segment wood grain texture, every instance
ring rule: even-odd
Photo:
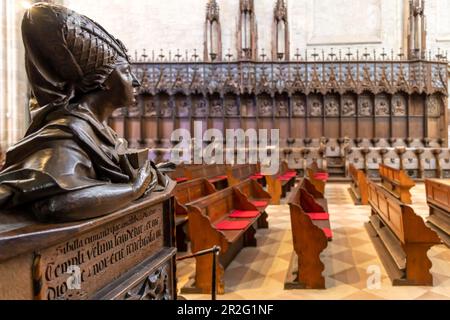
[[[381,232],[385,230],[393,233],[399,245],[403,250],[406,260],[405,270],[399,270],[404,272],[404,278],[400,279],[393,279],[394,284],[401,282],[408,285],[416,285],[433,286],[432,276],[430,272],[432,264],[427,255],[428,250],[434,245],[441,243],[439,238],[435,232],[426,226],[422,218],[416,214],[412,208],[404,204],[383,188],[370,181],[369,186],[369,203],[372,208],[372,215],[377,215],[380,219],[380,225],[374,227],[382,241]],[[387,249],[393,245],[385,243]],[[395,254],[391,249],[390,254]],[[394,260],[397,257],[393,256]]]

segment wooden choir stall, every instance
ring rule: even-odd
[[[289,200],[293,242],[293,247],[294,251],[285,281],[285,289],[325,289],[325,279],[322,274],[325,268],[320,256],[332,239],[332,232],[329,219],[329,215],[326,200],[321,197],[321,205],[316,201],[315,196],[309,193],[304,186],[309,184],[309,182],[304,182],[296,186],[291,194]],[[315,195],[320,197],[320,193]]]
[[[217,270],[217,292],[222,295],[225,291],[225,285],[223,277],[226,268],[243,247],[255,247],[257,243],[255,235],[260,219],[264,219],[257,207],[248,200],[246,196],[237,189],[231,187],[188,204],[189,220],[189,230],[192,252],[197,252],[211,248],[217,245],[221,248]],[[204,256],[196,258],[196,268],[195,275],[186,286],[182,288],[182,293],[211,293],[211,282],[212,266],[210,257]]]
[[[427,200],[430,210],[430,214],[428,218],[428,223],[438,234],[446,245],[450,247],[450,181],[447,179],[444,180],[429,179],[425,180]]]
[[[380,165],[379,168],[382,186],[394,196],[402,202],[406,204],[412,204],[410,189],[415,186],[415,182],[406,174],[404,170],[396,169],[386,165]]]
[[[351,179],[351,185],[349,190],[352,196],[356,201],[354,202],[357,204],[364,205],[368,205],[368,183],[366,175],[363,170],[356,169],[354,165],[350,163],[349,170],[349,175]]]
[[[372,241],[394,285],[433,286],[433,279],[430,271],[432,263],[427,255],[428,250],[433,246],[441,243],[436,233],[426,226],[422,218],[416,214],[411,207],[403,203],[383,188],[370,181],[369,186],[369,202],[372,209],[372,214],[366,226]]]

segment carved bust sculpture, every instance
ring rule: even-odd
[[[27,10],[22,23],[22,31],[26,54],[26,67],[34,102],[30,104],[32,120],[25,137],[7,152],[5,166],[0,174],[0,210],[25,208],[42,221],[77,221],[109,214],[152,191],[163,191],[168,185],[168,178],[152,163],[148,161],[141,167],[131,165],[130,151],[124,141],[107,125],[106,121],[116,109],[133,106],[135,102],[133,89],[140,84],[131,72],[127,53],[124,45],[92,20],[62,6],[40,3]]]
[[[289,114],[288,106],[282,101],[281,100],[278,106],[278,116],[281,117],[287,117]]]
[[[181,101],[181,99],[178,103],[178,116],[181,117],[189,117],[189,105],[187,101]]]
[[[154,101],[148,101],[146,102],[145,103],[145,116],[149,117],[153,117],[156,116],[157,112],[156,106]]]
[[[313,100],[313,102],[311,104],[310,115],[314,117],[322,116],[322,107],[321,102],[320,102],[317,100]]]
[[[356,107],[353,99],[348,97],[344,99],[344,101],[342,109],[342,115],[345,116],[353,116],[355,115]]]
[[[328,116],[338,116],[339,114],[338,102],[334,99],[329,99],[329,101],[327,101],[325,109],[327,117]]]
[[[305,114],[305,106],[303,102],[301,101],[296,101],[294,105],[293,112],[294,116],[304,116]]]

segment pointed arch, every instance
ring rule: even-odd
[[[255,15],[254,4],[254,0],[240,0],[240,9],[238,29],[238,37],[237,46],[238,58],[243,59],[256,60],[257,56],[257,29]]]
[[[288,16],[287,5],[285,0],[277,0],[274,10],[273,32],[272,49],[272,60],[284,60],[288,61],[290,57],[290,50],[289,29]]]

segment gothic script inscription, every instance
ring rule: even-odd
[[[93,294],[116,279],[125,272],[152,255],[163,247],[163,205],[157,205],[128,215],[120,219],[56,246],[47,249],[41,252],[37,259],[37,273],[40,277],[41,289],[38,298],[51,300],[58,299],[87,299]]]

